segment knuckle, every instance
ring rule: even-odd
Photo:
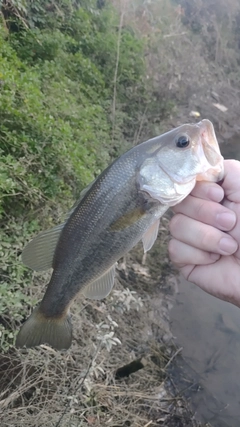
[[[206,215],[206,201],[202,199],[199,199],[198,202],[194,208],[195,208],[194,217],[198,219],[204,218]]]
[[[205,230],[200,239],[202,248],[207,250],[209,251],[214,250],[217,245],[218,238],[217,237],[215,231],[210,229],[211,230]]]
[[[202,197],[203,199],[207,196],[208,188],[209,183],[202,181],[198,181],[195,186],[191,194],[195,196],[196,197]]]
[[[225,161],[229,169],[229,170],[233,170],[238,173],[240,173],[240,164],[239,160],[234,159],[230,159]]]
[[[174,262],[177,262],[178,260],[179,251],[178,248],[178,241],[175,239],[171,239],[169,242],[168,246],[168,250],[170,259]]]
[[[183,216],[182,214],[175,214],[173,218],[171,220],[169,224],[169,229],[172,236],[174,236],[176,235],[178,230],[181,229],[182,224]]]

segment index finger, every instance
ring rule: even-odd
[[[213,201],[218,203],[222,201],[224,197],[224,191],[222,187],[219,184],[211,182],[204,181],[201,181],[197,182],[194,188],[191,193],[191,195],[197,198],[207,200]]]

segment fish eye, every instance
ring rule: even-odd
[[[178,137],[176,141],[176,146],[179,148],[185,148],[189,145],[190,141],[188,137],[189,136],[183,135],[182,135]]]

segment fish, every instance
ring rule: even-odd
[[[79,199],[70,211],[63,223],[41,233],[31,240],[23,250],[22,260],[25,265],[36,271],[42,271],[52,268],[52,275],[42,300],[22,326],[16,338],[16,347],[33,347],[43,344],[47,344],[58,350],[69,349],[72,341],[72,331],[70,307],[78,294],[94,300],[106,298],[113,288],[117,261],[142,240],[144,252],[150,251],[157,237],[160,219],[169,208],[181,202],[193,189],[197,181],[204,180],[214,182],[222,180],[224,172],[223,160],[212,123],[205,119],[195,124],[185,124],[135,146],[115,160],[90,184],[82,192]]]

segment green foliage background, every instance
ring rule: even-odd
[[[127,27],[121,28],[121,39],[116,83],[114,83],[119,38],[119,14],[108,2],[102,9],[97,1],[58,2],[58,7],[50,7],[48,2],[41,0],[35,2],[19,0],[1,4],[0,39],[0,241],[1,269],[0,334],[1,348],[7,348],[13,342],[15,330],[27,315],[34,302],[31,293],[32,273],[23,266],[19,256],[24,245],[38,231],[54,224],[62,211],[68,209],[83,187],[104,169],[111,160],[132,145],[134,136],[139,126],[139,119],[150,100],[149,83],[146,78],[146,66],[144,58],[146,39]],[[117,100],[113,103],[114,84],[116,85]]]

